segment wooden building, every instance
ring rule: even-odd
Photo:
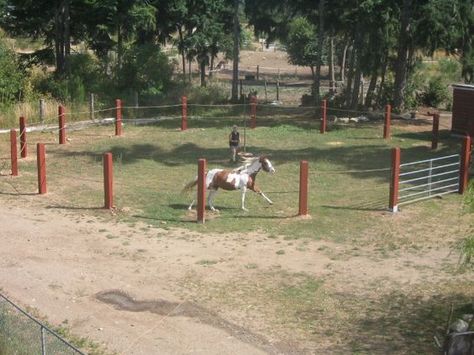
[[[453,85],[453,102],[452,125],[452,132],[454,133],[463,135],[468,134],[472,137],[474,137],[474,85],[461,84]]]

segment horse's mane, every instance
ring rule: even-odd
[[[244,164],[232,170],[232,172],[236,173],[240,173],[243,170],[247,168],[260,159],[259,157],[245,157],[241,159]]]

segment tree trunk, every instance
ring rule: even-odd
[[[376,102],[378,106],[379,104],[380,106],[384,92],[384,88],[386,75],[388,67],[388,50],[387,50],[384,56],[383,61],[382,68],[380,86],[379,84],[379,89]],[[385,104],[389,104],[387,103],[382,103]]]
[[[206,61],[204,57],[200,59],[200,83],[201,87],[205,87],[206,85],[206,77],[205,73],[206,65]]]
[[[330,83],[329,85],[331,94],[334,94],[335,90],[335,78],[334,57],[334,39],[332,35],[330,39],[329,54],[329,75]]]
[[[311,71],[312,75],[312,79],[314,83],[316,77],[315,72],[315,68],[314,66],[310,66]]]
[[[232,86],[231,99],[234,103],[238,101],[238,96],[239,62],[240,38],[240,32],[239,9],[239,0],[234,0],[234,5],[233,28],[233,65]]]
[[[349,44],[346,44],[344,48],[343,54],[342,61],[340,69],[340,80],[345,83],[345,75],[346,65],[347,55],[349,47]]]
[[[122,67],[123,51],[123,37],[121,25],[119,22],[117,25],[117,63],[118,69],[119,71]]]
[[[69,58],[71,53],[71,49],[70,26],[70,0],[65,0],[64,3],[64,16],[63,20],[64,26],[64,68],[67,73],[69,72]]]
[[[365,100],[365,105],[367,108],[372,106],[372,104],[378,78],[378,68],[375,68],[372,73],[371,79],[367,90],[367,94]]]
[[[355,74],[354,79],[354,88],[352,93],[351,108],[355,109],[358,105],[359,101],[361,82],[362,78],[362,73],[360,59],[360,55],[357,55],[357,62]]]
[[[186,62],[184,46],[184,42],[182,28],[180,24],[178,27],[178,30],[181,56],[182,61],[183,79],[184,83],[186,80]]]
[[[347,77],[347,83],[345,86],[346,94],[345,92],[346,98],[345,97],[346,106],[350,106],[351,100],[352,87],[354,76],[354,70],[356,57],[357,53],[356,52],[356,48],[353,46],[350,53],[350,59]]]
[[[407,81],[408,59],[408,51],[410,27],[412,18],[412,12],[413,0],[403,0],[403,5],[401,15],[401,20],[400,33],[398,41],[398,46],[397,59],[395,67],[394,99],[394,109],[401,112],[404,108],[404,97]]]
[[[209,78],[212,78],[213,77],[214,63],[215,59],[215,55],[213,54],[211,54],[210,66],[209,71]]]
[[[314,83],[313,92],[313,96],[316,102],[316,105],[319,105],[320,101],[320,93],[321,77],[322,57],[322,53],[324,37],[324,16],[325,0],[320,0],[319,5],[319,18],[318,41],[317,56],[316,73],[316,77]]]
[[[59,6],[56,10],[55,15],[55,38],[54,36],[55,48],[56,70],[57,75],[61,75],[63,71],[63,59],[61,46],[62,40],[62,34],[60,16],[61,12],[61,8]]]
[[[188,69],[189,79],[189,83],[192,83],[192,60],[190,59],[188,59]]]

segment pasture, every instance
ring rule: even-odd
[[[216,310],[220,316],[268,339],[278,351],[316,352],[320,351],[366,353],[434,351],[432,337],[444,325],[450,302],[465,303],[474,286],[468,275],[457,272],[455,244],[472,227],[463,209],[461,196],[455,194],[403,207],[398,215],[388,212],[390,149],[396,145],[402,147],[402,162],[459,152],[460,142],[442,130],[439,151],[430,151],[430,124],[422,120],[415,122],[395,121],[390,142],[382,140],[382,122],[332,125],[328,134],[319,134],[319,122],[310,114],[296,116],[271,110],[257,119],[258,128],[246,131],[247,151],[257,154],[268,154],[277,172],[273,175],[259,173],[257,183],[274,202],[273,207],[251,192],[246,195],[248,212],[240,211],[240,193],[219,191],[215,201],[218,213],[207,212],[206,224],[195,224],[195,213],[185,209],[193,196],[180,193],[182,187],[196,176],[198,158],[207,158],[209,167],[236,167],[229,160],[227,137],[233,123],[242,124],[242,114],[235,109],[227,112],[214,111],[189,120],[189,129],[181,133],[178,120],[166,120],[149,126],[134,126],[125,121],[123,137],[114,137],[112,125],[68,132],[69,144],[59,147],[55,133],[29,133],[29,157],[20,162],[20,178],[0,177],[0,198],[5,206],[33,208],[89,221],[99,229],[91,236],[105,243],[116,243],[120,248],[139,247],[160,235],[160,242],[172,247],[199,239],[204,245],[190,257],[176,250],[148,249],[177,260],[186,272],[177,272],[167,289],[177,298],[195,302],[204,308]],[[114,153],[115,209],[112,213],[103,209],[102,154],[106,152]],[[297,217],[299,160],[308,160],[310,168],[309,218]],[[46,143],[48,195],[36,196],[35,142]],[[8,143],[3,135],[0,144],[2,174],[8,171]],[[109,232],[110,224],[127,224],[127,237]],[[144,261],[125,252],[120,259],[137,268]],[[129,292],[139,296],[139,288],[132,288]],[[209,269],[218,276],[206,277]]]

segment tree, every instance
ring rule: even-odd
[[[232,84],[231,99],[234,103],[238,101],[238,81],[239,63],[240,57],[239,59],[240,45],[240,39],[241,29],[239,17],[240,5],[240,0],[233,0],[233,35],[233,67]]]
[[[14,51],[8,46],[0,35],[0,103],[10,103],[16,99],[18,100],[24,85],[25,74],[21,69]]]
[[[289,25],[288,34],[284,41],[287,51],[290,63],[296,65],[310,67],[314,81],[315,77],[315,67],[318,61],[317,42],[316,30],[315,26],[308,21],[307,18],[299,16],[293,19]]]

